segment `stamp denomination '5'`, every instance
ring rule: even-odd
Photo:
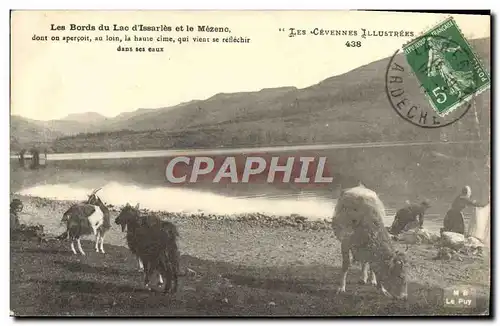
[[[407,44],[403,48],[407,61],[426,93],[432,106],[438,115],[442,117],[448,114],[476,95],[487,89],[490,85],[490,77],[469,44],[463,36],[454,20],[450,17],[418,38]]]

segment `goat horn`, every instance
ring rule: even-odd
[[[409,248],[409,244],[406,244],[406,247],[405,252],[407,252]]]
[[[103,188],[101,187],[98,188],[94,190],[93,191],[90,195],[91,196],[95,194],[100,190]]]

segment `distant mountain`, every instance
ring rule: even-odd
[[[11,137],[20,140],[20,146],[27,141],[30,143],[35,143],[39,140],[35,135],[44,134],[45,136],[45,141],[52,141],[61,136],[76,135],[82,133],[94,132],[99,131],[106,119],[105,117],[96,113],[85,113],[81,114],[72,114],[63,119],[57,120],[41,121],[13,115],[14,119],[11,118]],[[25,126],[29,126],[30,133],[25,133]],[[34,138],[30,138],[29,134],[34,136]]]
[[[262,119],[268,118],[274,108],[267,105],[280,105],[280,98],[291,91],[298,90],[293,87],[282,87],[284,88],[264,89],[258,92],[220,93],[206,100],[198,100],[180,104],[175,106],[147,112],[127,120],[119,123],[111,123],[104,127],[102,131],[108,131],[128,129],[137,131],[141,131],[158,129],[175,131],[190,128],[194,128],[217,125],[221,123],[236,123],[248,120]],[[282,112],[275,112],[278,116],[282,116]]]
[[[205,100],[196,100],[170,107],[155,109],[142,109],[121,114],[114,118],[107,119],[96,113],[87,113],[83,115],[71,115],[65,119],[41,123],[40,127],[52,130],[54,137],[59,137],[52,146],[55,151],[93,151],[178,148],[226,147],[268,145],[345,142],[367,142],[403,140],[440,140],[442,130],[420,128],[402,120],[391,108],[385,93],[385,72],[390,58],[385,58],[357,68],[344,74],[332,77],[306,88],[285,87],[264,89],[256,92],[220,93]],[[472,139],[478,132],[475,114],[469,113],[458,122],[446,128],[447,140]],[[475,99],[480,125],[480,132],[483,136],[489,133],[490,123],[490,91],[486,91]],[[490,67],[490,38],[470,41],[486,66]],[[413,89],[406,90],[412,97],[427,101],[421,94],[418,85]]]
[[[96,112],[87,112],[83,113],[76,113],[70,114],[66,117],[60,120],[65,121],[73,121],[81,123],[90,124],[96,124],[101,123],[107,119],[106,117]]]
[[[23,148],[28,149],[33,146],[46,146],[50,147],[51,142],[55,140],[58,137],[63,136],[63,133],[51,129],[40,125],[38,121],[27,119],[13,114],[10,118],[10,141],[11,151],[17,152]]]
[[[167,112],[173,109],[181,107],[187,104],[187,103],[183,103],[172,107],[167,107],[155,109],[139,109],[135,111],[122,113],[112,119],[109,119],[105,124],[101,126],[101,131],[116,131],[125,129],[132,130],[145,130],[156,129],[153,125],[148,126],[149,121],[155,121],[156,118],[163,116]],[[197,101],[190,101],[189,103],[193,103]],[[143,119],[147,122],[142,123]]]
[[[155,109],[147,109],[141,108],[134,111],[129,112],[125,112],[121,113],[114,118],[113,117],[113,122],[122,121],[124,121],[130,119],[134,117],[139,116],[148,112],[155,111],[157,110]]]

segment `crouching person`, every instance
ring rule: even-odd
[[[342,271],[341,282],[338,292],[346,292],[346,285],[347,273],[350,266],[350,251],[354,257],[362,263],[364,276],[362,282],[366,283],[368,267],[372,270],[372,283],[386,296],[402,299],[407,299],[406,261],[405,254],[395,251],[389,234],[383,224],[385,213],[384,205],[375,192],[362,186],[358,186],[343,191],[336,206],[332,224],[335,235],[341,242],[342,260]]]
[[[430,204],[426,199],[419,204],[409,204],[403,208],[397,211],[394,220],[390,229],[390,233],[394,235],[398,235],[402,232],[406,231],[415,227],[423,228],[424,218],[425,212],[430,206]]]

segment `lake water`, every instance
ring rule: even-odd
[[[328,147],[308,146],[300,148],[220,149],[209,151],[161,151],[93,153],[49,154],[47,167],[36,170],[22,169],[16,159],[11,159],[11,192],[20,194],[59,199],[82,200],[95,188],[102,187],[99,195],[108,204],[119,205],[140,203],[141,207],[174,212],[220,214],[239,214],[256,212],[273,215],[299,214],[312,219],[330,218],[341,188],[355,185],[360,181],[377,192],[386,206],[389,216],[385,224],[391,225],[395,210],[403,206],[406,200],[417,201],[427,197],[433,204],[427,214],[425,227],[436,232],[442,225],[442,219],[451,200],[462,185],[469,183],[479,196],[489,190],[477,175],[482,163],[477,158],[477,145],[468,143],[456,144],[415,144],[386,143],[372,146],[350,146],[332,145]],[[204,155],[240,153],[269,153],[289,151],[295,155],[327,157],[327,165],[334,177],[333,183],[327,186],[311,186],[256,184],[223,184],[203,183],[174,186],[165,183],[165,158],[174,155]]]

